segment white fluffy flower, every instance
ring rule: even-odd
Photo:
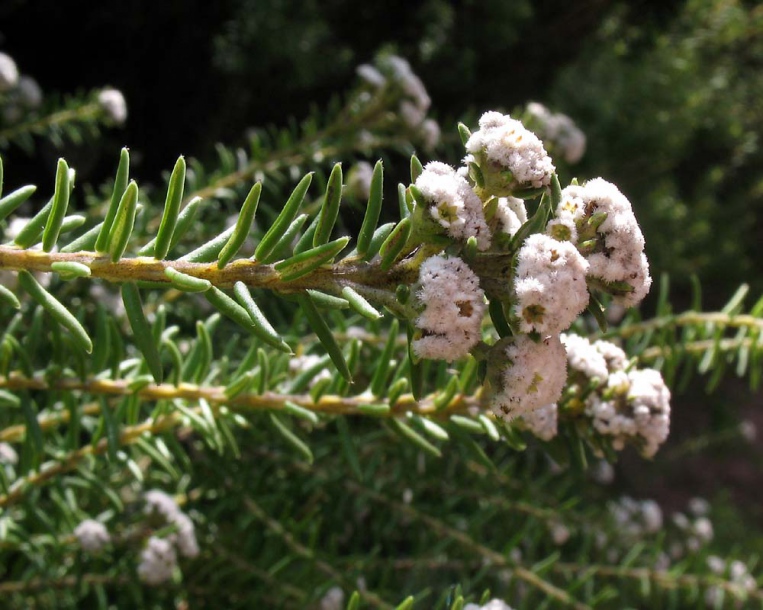
[[[188,557],[194,557],[200,554],[193,522],[179,507],[173,497],[160,490],[156,489],[148,491],[144,495],[146,514],[159,514],[168,525],[174,525],[176,530],[167,536],[166,540],[170,542],[176,546],[181,555]]]
[[[554,113],[545,106],[537,102],[531,102],[526,105],[526,110],[533,120],[533,125],[537,124],[537,133],[547,144],[562,155],[567,163],[573,164],[578,162],[585,152],[586,146],[586,136],[568,115],[561,113]]]
[[[386,79],[382,73],[375,67],[369,64],[361,64],[356,69],[356,73],[366,82],[376,88],[382,88],[386,83]]]
[[[18,455],[12,445],[6,442],[2,442],[0,445],[0,464],[7,464],[14,465],[18,463]]]
[[[348,173],[345,188],[345,192],[359,199],[367,199],[370,194],[370,190],[373,173],[373,167],[369,162],[361,160],[354,164]]]
[[[545,441],[549,441],[557,435],[558,413],[558,408],[556,403],[551,403],[524,414],[521,418],[525,428],[538,438]]]
[[[575,334],[562,334],[560,338],[566,349],[568,364],[570,368],[580,372],[588,378],[603,384],[609,376],[609,370],[607,366],[607,362],[602,354],[591,343],[588,338]]]
[[[516,298],[513,313],[519,319],[521,332],[558,333],[567,329],[588,305],[589,295],[585,279],[588,265],[584,259],[570,242],[560,242],[544,234],[533,234],[525,240],[517,256],[517,265],[514,278],[514,291]]]
[[[520,335],[512,339],[502,340],[495,344],[492,364],[498,369],[498,378],[490,381],[496,385],[492,401],[492,409],[498,417],[507,420],[527,414],[559,400],[567,377],[565,350],[558,335],[551,335],[536,343],[528,335]]]
[[[472,156],[467,156],[466,162],[475,161],[479,165],[488,187],[494,195],[509,195],[514,188],[539,187],[549,185],[555,168],[540,139],[519,121],[495,111],[490,111],[483,114],[479,121],[479,129],[472,133],[465,146],[466,150]],[[510,172],[511,176],[505,176],[506,171]]]
[[[422,336],[413,341],[413,350],[420,357],[453,361],[466,355],[481,338],[481,325],[485,309],[484,292],[479,286],[479,278],[460,258],[452,257],[435,256],[424,261],[419,270],[419,287],[415,294],[416,301],[423,305],[423,311],[416,320],[416,327],[422,331]]]
[[[555,545],[560,546],[564,545],[569,539],[571,534],[569,529],[563,524],[559,522],[553,522],[550,526],[550,531],[552,539]]]
[[[339,586],[334,586],[327,591],[321,599],[320,604],[320,610],[345,610],[344,600],[345,596],[343,591]]]
[[[463,176],[450,166],[442,162],[432,161],[425,165],[422,172],[415,181],[415,185],[419,190],[427,203],[430,216],[436,222],[454,239],[465,240],[473,236],[477,239],[478,249],[485,250],[490,246],[490,233],[486,223],[481,200]]]
[[[5,53],[0,52],[0,92],[8,91],[16,87],[19,79],[19,73],[17,65],[13,58]]]
[[[419,135],[422,141],[422,146],[425,151],[433,151],[439,143],[441,138],[441,130],[439,125],[436,120],[430,118],[424,120],[421,124],[419,130]]]
[[[22,105],[28,108],[38,108],[41,104],[43,100],[43,95],[41,87],[34,78],[23,74],[19,79],[17,87],[17,90],[19,101]]]
[[[105,88],[98,93],[98,102],[101,106],[108,117],[114,122],[121,125],[126,121],[127,115],[127,107],[125,99],[121,91],[113,88]]]
[[[523,199],[509,196],[498,198],[495,216],[500,227],[500,231],[509,235],[514,235],[527,220],[527,213],[525,204]]]
[[[177,556],[173,545],[169,540],[152,536],[148,540],[146,545],[141,552],[139,564],[137,570],[140,579],[150,585],[158,585],[171,579],[175,568],[177,564]]]
[[[80,546],[86,551],[95,553],[99,551],[110,542],[111,538],[104,524],[92,519],[86,519],[75,528],[74,533]]]
[[[590,265],[588,275],[608,283],[619,282],[629,285],[633,289],[629,292],[614,292],[614,302],[626,306],[631,306],[640,302],[648,294],[652,281],[644,248],[644,238],[629,201],[615,185],[601,178],[597,178],[580,185],[571,185],[562,190],[562,198],[555,213],[558,219],[573,218],[578,228],[578,238],[587,242],[595,240],[593,245],[580,242],[578,247],[584,247],[585,255]],[[596,230],[594,235],[587,235],[586,224],[594,214],[607,214]]]

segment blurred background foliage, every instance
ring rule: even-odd
[[[751,0],[583,0],[579,2],[480,0],[362,3],[339,0],[176,0],[166,1],[128,0],[117,3],[6,0],[0,4],[0,49],[12,55],[22,70],[35,76],[43,91],[63,95],[108,84],[124,92],[130,114],[124,128],[105,132],[100,139],[57,147],[40,140],[37,156],[15,148],[4,153],[8,189],[54,174],[56,158],[63,154],[78,171],[78,180],[96,183],[109,179],[118,147],[130,146],[134,168],[143,181],[157,181],[181,154],[213,162],[216,143],[243,144],[251,128],[267,125],[286,126],[350,87],[357,67],[385,49],[407,58],[432,97],[432,112],[446,131],[437,158],[449,155],[448,138],[456,142],[455,121],[472,124],[484,110],[514,111],[533,99],[570,116],[587,135],[587,151],[579,164],[559,168],[562,181],[604,176],[629,196],[645,233],[647,254],[655,277],[666,271],[671,277],[671,300],[677,312],[690,306],[690,276],[696,273],[704,289],[704,309],[720,308],[741,282],[749,283],[753,300],[763,293],[763,259],[758,252],[763,230],[763,6]],[[758,444],[741,446],[733,435],[718,443],[711,434],[742,418],[763,426],[758,397],[733,380],[708,397],[699,383],[677,399],[667,457],[652,464],[624,456],[620,491],[662,498],[666,508],[681,509],[691,495],[715,496],[715,514],[735,524],[738,506],[759,525],[762,520],[760,474],[763,454]],[[406,179],[408,156],[384,161],[389,186]],[[716,531],[730,543],[749,532],[744,527]],[[654,307],[655,290],[643,305],[645,318]],[[695,435],[710,430],[706,444]]]

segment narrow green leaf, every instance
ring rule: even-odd
[[[188,203],[180,212],[173,232],[168,253],[172,251],[179,241],[193,224],[203,199],[200,197],[193,197]],[[153,238],[137,252],[141,256],[153,256],[155,250],[156,238]]]
[[[93,346],[92,342],[84,328],[74,315],[67,310],[63,305],[42,287],[32,274],[25,270],[18,272],[19,285],[47,312],[60,324],[66,328],[71,334],[78,346],[88,353],[92,352]]]
[[[466,145],[467,142],[471,136],[471,133],[468,127],[463,123],[459,122],[457,126],[459,135],[462,143],[462,145]]]
[[[0,283],[0,302],[5,303],[10,305],[16,309],[20,309],[20,303],[18,299],[15,294],[6,287]]]
[[[21,205],[36,191],[37,187],[33,185],[26,185],[15,190],[1,199],[0,200],[0,222],[12,213]]]
[[[292,221],[296,216],[306,194],[312,180],[313,173],[311,172],[304,176],[295,188],[279,214],[269,229],[265,234],[255,250],[255,259],[261,261],[269,254],[276,245],[284,231],[288,228]]]
[[[364,478],[355,444],[347,423],[347,417],[340,415],[335,419],[339,434],[342,451],[349,464],[351,469],[359,481],[363,481]]]
[[[422,430],[434,438],[444,441],[449,440],[449,434],[444,428],[427,417],[423,417],[414,413],[409,413],[409,418]]]
[[[480,434],[485,434],[485,429],[481,423],[469,417],[454,414],[449,417],[450,421],[468,432]]]
[[[163,213],[157,233],[153,254],[154,258],[161,260],[168,254],[179,215],[180,207],[183,196],[186,173],[186,163],[184,157],[180,156],[177,160],[169,180]]]
[[[562,198],[562,191],[558,176],[555,172],[552,176],[550,188],[551,202],[551,210],[555,212],[560,203]]]
[[[357,406],[357,411],[364,414],[374,416],[385,416],[389,414],[391,410],[390,405],[382,403],[373,403],[371,404],[361,404]]]
[[[377,358],[373,376],[371,380],[370,387],[371,391],[374,396],[380,397],[384,395],[388,387],[388,375],[390,363],[392,359],[399,329],[399,321],[393,317],[390,327],[385,345],[381,354]]]
[[[185,292],[204,292],[209,289],[212,285],[210,281],[202,278],[197,278],[178,271],[171,267],[166,267],[163,274],[168,278],[174,287]]]
[[[364,219],[358,234],[356,251],[358,255],[365,258],[373,236],[377,226],[381,210],[383,197],[383,165],[381,160],[377,160],[373,171],[368,202]]]
[[[56,261],[51,264],[52,271],[56,272],[64,279],[71,279],[81,277],[89,277],[91,274],[91,269],[87,265],[73,261]]]
[[[347,605],[346,610],[360,610],[360,602],[361,598],[358,591],[354,591],[351,596],[349,600]]]
[[[106,247],[112,262],[118,262],[124,253],[133,230],[137,210],[138,190],[138,184],[133,180],[126,189],[118,207],[108,238],[108,242]]]
[[[28,222],[19,232],[13,242],[21,248],[28,248],[38,242],[40,237],[47,222],[53,205],[53,199],[50,199],[46,205],[34,216]]]
[[[410,161],[410,167],[411,183],[415,183],[417,179],[423,171],[423,167],[421,162],[415,154],[412,154]]]
[[[271,413],[269,415],[270,420],[274,427],[288,443],[302,455],[309,464],[313,464],[314,458],[312,452],[308,446],[297,436],[290,430],[286,426],[275,414]]]
[[[410,190],[402,183],[398,183],[398,202],[400,217],[405,219],[411,215],[412,209],[408,201],[409,194],[419,191],[412,184]]]
[[[338,215],[342,192],[343,173],[342,172],[341,163],[336,163],[333,168],[329,178],[323,204],[320,213],[320,217],[313,238],[313,246],[319,246],[326,243],[330,238]]]
[[[227,229],[222,233],[180,258],[179,260],[187,262],[207,263],[213,261],[218,258],[219,254],[235,230],[235,225]]]
[[[128,184],[129,178],[129,151],[126,147],[121,150],[120,158],[115,178],[110,205],[108,209],[100,232],[95,243],[95,250],[98,252],[108,252],[107,248],[114,220],[120,203]]]
[[[82,215],[73,214],[65,217],[63,220],[59,234],[60,235],[73,231],[84,225],[88,218]]]
[[[249,371],[232,380],[226,387],[224,391],[227,398],[233,398],[248,390],[254,380],[255,374],[253,371]]]
[[[297,300],[307,320],[309,325],[315,333],[337,368],[342,377],[352,384],[352,377],[341,350],[337,344],[332,332],[316,307],[309,294],[305,293],[297,294]]]
[[[369,246],[363,259],[367,261],[370,260],[378,253],[381,246],[395,227],[397,223],[391,222],[379,226],[373,235]]]
[[[21,406],[21,400],[18,395],[13,393],[6,390],[0,390],[0,407],[6,407],[17,408]]]
[[[372,320],[376,320],[382,317],[382,314],[373,307],[368,301],[349,286],[345,286],[342,290],[342,295],[348,302],[351,308],[364,317]]]
[[[317,414],[313,411],[289,401],[284,401],[283,412],[296,417],[307,420],[314,424],[317,424],[319,420]]]
[[[343,237],[333,241],[311,249],[275,264],[274,268],[281,274],[281,278],[284,282],[293,281],[310,273],[321,266],[330,262],[346,247],[350,239],[349,237]]]
[[[107,454],[110,461],[116,461],[119,447],[119,433],[118,426],[115,415],[104,397],[100,397],[101,415],[107,443]]]
[[[103,226],[103,221],[93,227],[77,238],[68,244],[60,248],[60,252],[65,253],[70,253],[82,251],[93,251],[98,236]]]
[[[261,182],[257,182],[251,189],[244,202],[233,231],[219,255],[217,265],[221,270],[232,259],[239,250],[249,235],[258,205],[262,188]]]
[[[451,401],[458,391],[459,388],[458,377],[452,376],[443,390],[439,392],[434,401],[435,410],[441,410],[447,408]]]
[[[248,288],[243,282],[239,281],[234,284],[234,293],[239,305],[244,311],[247,316],[252,332],[266,343],[286,353],[291,353],[291,348],[286,344],[266,318],[257,305]]]
[[[389,420],[393,428],[405,438],[426,452],[436,457],[441,457],[441,453],[440,449],[431,443],[405,423],[397,418],[394,417]]]
[[[63,158],[59,158],[57,167],[54,192],[50,214],[43,231],[42,243],[43,251],[50,252],[55,245],[61,230],[68,207],[71,190],[70,183],[69,168],[67,163]]]
[[[121,285],[121,294],[127,316],[132,330],[135,343],[143,355],[149,370],[158,384],[162,383],[163,373],[160,356],[156,343],[154,342],[152,330],[145,316],[139,290],[134,282],[127,282]]]
[[[380,266],[382,270],[386,270],[390,269],[404,249],[411,233],[411,221],[409,216],[399,222],[382,244],[379,252],[381,257]]]
[[[333,309],[346,309],[350,307],[349,303],[346,299],[327,294],[316,290],[308,289],[307,292],[311,296],[317,307]]]
[[[36,412],[34,410],[32,401],[27,392],[23,392],[21,399],[21,410],[25,421],[27,432],[26,436],[31,441],[31,446],[34,450],[35,460],[37,464],[42,457],[44,449],[44,442],[43,435]]]
[[[414,602],[414,598],[413,596],[409,596],[400,604],[394,609],[397,610],[411,610],[413,607]]]

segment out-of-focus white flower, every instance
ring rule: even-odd
[[[18,462],[18,455],[13,446],[6,442],[2,442],[0,445],[0,464],[5,464],[16,465]]]
[[[19,78],[19,72],[15,60],[5,53],[0,52],[0,92],[5,92],[10,90],[17,86]]]
[[[115,123],[121,125],[127,120],[127,105],[124,96],[121,91],[113,88],[105,88],[98,93],[98,102],[108,117]]]
[[[418,288],[415,293],[416,301],[423,306],[423,311],[415,322],[417,328],[422,332],[422,336],[413,341],[413,350],[419,357],[452,361],[462,357],[481,339],[481,325],[485,309],[484,293],[479,286],[479,278],[459,257],[434,256],[424,261],[419,270]]]
[[[590,471],[593,480],[602,485],[609,485],[614,481],[615,475],[615,470],[612,464],[605,460],[599,460]]]
[[[558,419],[557,414],[558,408],[556,403],[551,403],[524,414],[521,418],[527,430],[540,439],[545,441],[549,441],[557,435],[557,427]]]
[[[513,610],[505,601],[495,598],[486,603],[485,605],[481,606],[477,604],[473,603],[466,604],[463,608],[463,610]]]
[[[387,81],[383,74],[375,67],[369,64],[363,64],[356,67],[356,72],[360,77],[364,81],[376,88],[383,88]]]
[[[333,586],[325,593],[320,602],[320,610],[344,610],[344,601],[345,595],[343,590],[337,586]]]
[[[148,539],[146,546],[141,551],[139,564],[137,570],[140,579],[150,585],[157,585],[166,582],[170,580],[177,565],[177,556],[173,545],[169,540],[153,536]]]
[[[430,152],[434,150],[440,142],[441,134],[441,130],[439,124],[433,119],[429,118],[424,120],[420,125],[419,132],[422,142],[422,146],[425,151]]]
[[[347,175],[344,192],[350,196],[360,199],[369,199],[371,183],[373,175],[373,167],[369,162],[361,160],[355,163],[351,168]]]
[[[757,427],[752,421],[748,420],[743,420],[739,425],[739,429],[740,433],[744,439],[751,443],[755,441],[757,437]]]
[[[176,530],[167,536],[166,540],[176,546],[181,555],[188,557],[196,557],[199,553],[199,549],[193,522],[179,507],[173,497],[158,489],[148,491],[144,495],[145,506],[144,510],[147,515],[157,514],[169,525],[174,525]]]
[[[526,107],[526,111],[531,117],[531,125],[541,139],[551,148],[554,153],[559,152],[567,163],[573,164],[579,162],[586,150],[586,136],[570,117],[562,113],[554,113],[545,106],[537,102],[529,102]]]
[[[18,82],[17,89],[19,102],[24,106],[31,109],[38,108],[41,104],[43,99],[43,95],[41,87],[33,77],[26,75],[21,75]]]
[[[98,521],[91,519],[86,519],[79,524],[74,530],[74,534],[83,550],[94,553],[98,552],[112,540],[105,525]]]
[[[563,524],[559,522],[553,522],[550,526],[550,531],[552,539],[555,545],[560,546],[566,543],[569,539],[571,534],[568,528]]]

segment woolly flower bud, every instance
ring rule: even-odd
[[[140,561],[137,570],[140,579],[150,585],[158,585],[171,579],[175,568],[177,565],[177,558],[174,547],[169,540],[152,536],[148,540],[146,545],[140,555]]]
[[[188,557],[195,557],[200,553],[195,533],[195,529],[192,519],[182,512],[173,498],[161,490],[150,490],[144,494],[145,506],[145,514],[158,514],[167,524],[175,526],[176,531],[168,535],[166,539],[177,547],[181,555]]]
[[[8,91],[16,87],[19,79],[19,73],[16,62],[7,54],[0,52],[0,92]]]
[[[490,383],[493,388],[492,409],[497,416],[505,420],[510,420],[518,416],[523,416],[559,400],[567,377],[565,351],[558,335],[550,335],[537,343],[525,334],[514,337],[501,339],[493,347],[488,361]]]
[[[558,333],[568,328],[588,305],[589,295],[585,280],[588,264],[571,243],[558,241],[544,234],[533,234],[525,240],[517,255],[517,264],[514,280],[514,290],[516,301],[512,311],[520,321],[521,332]]]
[[[104,524],[92,519],[86,519],[79,524],[74,530],[74,534],[83,550],[95,553],[99,551],[110,542],[111,538]]]
[[[499,226],[500,231],[509,235],[512,237],[527,220],[527,212],[524,200],[514,197],[502,197],[498,199],[494,218],[495,218]]]
[[[493,111],[484,113],[479,121],[480,129],[472,133],[465,146],[467,152],[471,154],[464,161],[477,163],[485,180],[485,187],[492,194],[498,196],[511,195],[516,188],[548,186],[555,168],[540,139],[525,127],[520,121]]]
[[[609,372],[605,358],[591,343],[588,338],[573,334],[563,334],[560,338],[566,349],[568,364],[570,368],[580,372],[588,378],[593,380],[597,380],[602,383],[608,378]]]
[[[430,217],[454,239],[465,240],[472,236],[476,237],[479,250],[486,250],[490,244],[490,234],[485,219],[481,200],[463,176],[450,166],[441,162],[433,161],[426,164],[415,182],[415,186],[419,189],[427,204]]]
[[[145,506],[144,510],[146,514],[157,513],[163,517],[166,521],[172,521],[180,511],[179,507],[173,497],[158,489],[154,489],[146,492],[144,495]]]
[[[422,331],[422,336],[413,341],[413,350],[419,357],[452,361],[465,356],[469,351],[481,338],[481,325],[485,309],[484,292],[479,286],[479,278],[460,258],[452,257],[435,256],[424,261],[419,270],[419,287],[415,294],[416,299],[424,308],[422,314],[415,320],[416,327]]]
[[[521,418],[525,428],[538,438],[545,441],[549,441],[557,435],[557,422],[558,408],[556,403],[552,403],[525,414]]]
[[[564,219],[571,215],[578,229],[578,246],[582,248],[590,266],[588,273],[589,277],[597,278],[607,283],[623,283],[628,289],[612,286],[613,302],[626,306],[637,305],[649,291],[652,280],[649,273],[648,262],[644,253],[644,238],[629,201],[615,185],[601,178],[596,178],[581,185],[572,185],[565,188],[555,214],[557,218]],[[599,224],[594,220],[606,216]]]
[[[127,115],[127,107],[125,99],[123,95],[119,90],[111,88],[107,88],[100,91],[98,95],[98,102],[110,120],[118,124],[122,124],[126,121]]]

